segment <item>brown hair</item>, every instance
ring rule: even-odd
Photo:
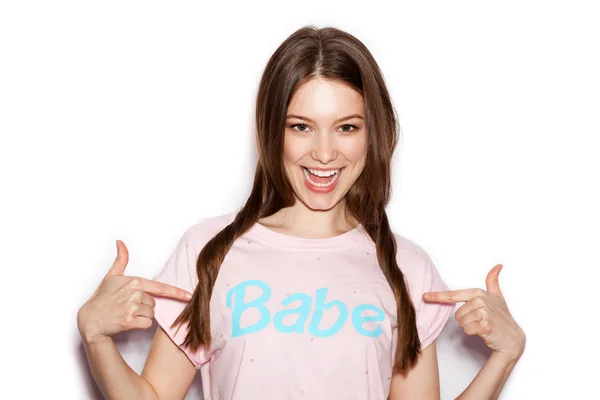
[[[210,315],[210,301],[215,281],[221,264],[235,240],[246,232],[260,219],[271,215],[283,208],[292,206],[295,201],[293,190],[282,165],[283,144],[287,109],[295,90],[310,79],[317,77],[334,80],[350,85],[362,95],[369,132],[367,156],[363,171],[346,195],[344,213],[362,224],[376,246],[377,260],[394,294],[397,305],[398,340],[394,360],[394,370],[405,373],[415,365],[421,351],[416,322],[416,314],[402,273],[396,262],[396,242],[390,227],[385,209],[391,195],[391,163],[393,153],[398,141],[398,118],[393,106],[381,72],[371,53],[362,42],[350,34],[333,27],[318,28],[310,24],[294,32],[278,47],[267,63],[259,85],[256,101],[256,139],[258,150],[258,158],[252,190],[245,204],[236,215],[234,220],[208,241],[199,254],[197,262],[198,284],[191,299],[171,327],[187,322],[189,330],[182,345],[196,351],[201,346],[209,347],[211,342]]]

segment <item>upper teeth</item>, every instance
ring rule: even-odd
[[[318,176],[325,177],[331,176],[339,172],[341,170],[339,169],[335,170],[331,170],[325,171],[317,170],[306,168],[310,173]]]

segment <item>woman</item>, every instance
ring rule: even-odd
[[[103,393],[110,398],[184,398],[199,368],[205,399],[437,399],[440,395],[435,341],[458,300],[466,302],[455,315],[467,333],[480,335],[493,350],[492,357],[460,398],[495,399],[524,348],[525,336],[508,312],[497,283],[500,264],[488,276],[488,292],[480,289],[449,291],[426,252],[416,244],[391,231],[385,209],[390,197],[390,168],[398,130],[397,118],[380,70],[368,49],[352,35],[331,27],[319,29],[308,26],[297,31],[283,42],[268,62],[259,86],[256,108],[256,129],[259,158],[249,199],[240,210],[201,221],[188,228],[155,281],[123,276],[128,257],[125,245],[117,240],[118,258],[93,297],[79,311],[78,322],[93,373]],[[142,376],[138,376],[122,359],[110,337],[121,330],[150,327],[154,317],[159,324]],[[433,292],[429,302],[423,298],[424,292]]]

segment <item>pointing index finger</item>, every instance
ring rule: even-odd
[[[152,280],[141,278],[142,282],[142,289],[143,291],[154,295],[182,300],[187,301],[191,299],[191,294],[184,290],[174,286],[164,283]]]
[[[424,293],[423,299],[429,302],[444,303],[449,303],[466,302],[470,300],[478,295],[478,289],[465,289],[463,290],[454,290],[434,292],[428,292]]]

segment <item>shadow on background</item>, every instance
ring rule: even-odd
[[[440,335],[437,341],[439,367],[440,373],[441,395],[441,399],[454,399],[462,393],[469,385],[481,369],[490,356],[492,351],[487,346],[481,337],[467,335],[454,317],[455,310]]]
[[[482,338],[476,335],[470,336],[465,333],[463,329],[452,315],[444,328],[447,332],[444,336],[444,340],[446,340],[456,349],[460,349],[463,356],[479,366],[480,369],[490,356],[493,351],[487,346]]]

